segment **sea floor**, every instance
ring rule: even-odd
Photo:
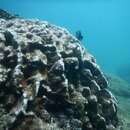
[[[119,129],[124,130],[130,130],[130,83],[127,82],[119,77],[109,73],[107,73],[105,74],[109,82],[109,88],[115,96],[117,100],[118,106],[118,112],[120,123],[121,128]]]

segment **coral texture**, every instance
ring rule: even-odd
[[[16,17],[10,19],[10,14],[2,16],[0,12],[0,75],[0,130],[71,130],[115,130],[118,123],[116,102],[114,96],[107,89],[108,84],[103,74],[100,70],[94,58],[81,46],[79,41],[66,30],[62,28],[34,19],[25,19]]]

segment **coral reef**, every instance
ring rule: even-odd
[[[62,28],[34,19],[29,19],[17,18],[9,19],[0,14],[0,62],[0,130],[63,130],[115,130],[118,124],[117,111],[117,105],[114,97],[107,88],[108,84],[106,79],[101,71],[94,58],[80,45],[79,41],[66,30]]]

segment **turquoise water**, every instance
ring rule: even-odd
[[[50,23],[67,28],[70,32],[74,34],[76,30],[81,30],[85,39],[81,43],[85,45],[89,52],[95,56],[99,65],[100,65],[102,70],[108,72],[120,73],[120,67],[123,73],[125,71],[130,67],[125,67],[130,65],[130,53],[129,55],[130,47],[130,0],[20,0],[0,0],[0,8],[6,9],[6,10],[20,15],[26,18],[36,18],[47,21]]]

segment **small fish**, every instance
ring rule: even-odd
[[[76,31],[75,35],[78,40],[81,41],[83,40],[83,38],[82,34],[80,30],[79,30],[77,31]]]

